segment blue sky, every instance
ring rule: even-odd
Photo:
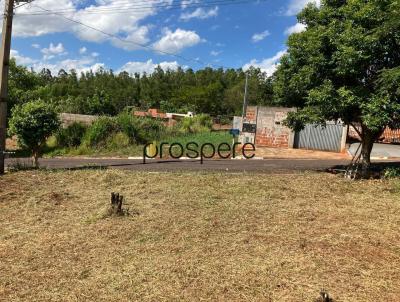
[[[247,68],[251,65],[259,67],[270,74],[275,70],[280,58],[285,51],[285,44],[288,34],[304,30],[304,26],[297,23],[295,14],[308,3],[316,0],[258,0],[253,1],[239,0],[35,0],[34,2],[17,9],[14,21],[12,52],[18,63],[39,70],[45,67],[56,73],[61,68],[82,71],[103,67],[118,72],[124,70],[131,72],[151,72],[158,63],[164,68],[189,67],[196,69],[203,68],[207,66],[231,68]],[[109,36],[66,19],[63,16],[112,35]],[[43,9],[58,13],[58,15],[51,14]],[[0,5],[4,8],[4,1],[0,0]]]

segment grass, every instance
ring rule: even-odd
[[[143,152],[143,145],[132,144],[123,146],[120,145],[116,146],[108,146],[95,148],[91,148],[83,145],[75,148],[57,148],[55,139],[52,136],[48,141],[45,151],[45,156],[51,157],[60,156],[116,156],[116,157],[120,156],[124,157],[129,156],[142,156]],[[211,143],[217,146],[222,143],[225,142],[232,144],[232,137],[228,132],[222,131],[210,132],[194,134],[189,134],[177,136],[168,136],[160,140],[159,142],[180,143],[184,146],[189,142],[195,142],[201,145],[205,143]]]
[[[111,170],[92,171],[31,171],[11,173],[0,178],[0,301],[199,301],[313,301],[324,287],[336,301],[397,301],[400,294],[400,180],[350,182],[333,175],[312,173],[289,175],[264,175],[209,173],[146,173]],[[130,216],[109,218],[105,215],[111,192],[119,192],[125,196]]]

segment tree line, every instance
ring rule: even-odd
[[[362,142],[361,157],[364,176],[370,165],[370,155],[374,143],[381,135],[386,127],[400,128],[400,17],[400,0],[322,0],[320,6],[310,2],[297,16],[298,22],[305,25],[305,30],[288,36],[287,51],[273,76],[269,77],[258,69],[252,68],[247,71],[249,78],[249,104],[297,107],[298,111],[290,113],[285,124],[295,130],[300,130],[307,124],[325,124],[327,120],[341,121],[348,125],[355,125]],[[179,112],[191,111],[213,115],[232,115],[241,113],[245,75],[243,70],[206,68],[201,70],[183,69],[163,71],[159,66],[152,74],[133,75],[123,72],[116,75],[110,70],[91,71],[78,75],[74,70],[67,72],[62,70],[55,76],[47,70],[36,73],[11,63],[10,98],[11,106],[31,100],[40,99],[53,106],[58,111],[77,113],[114,115],[128,107],[151,108]]]
[[[207,68],[195,71],[191,69],[164,70],[158,66],[152,74],[130,74],[126,72],[115,73],[111,70],[100,69],[96,71],[89,71],[78,74],[75,70],[66,71],[61,69],[56,76],[47,69],[37,72],[18,65],[12,60],[10,68],[10,109],[16,104],[20,104],[31,100],[40,99],[53,106],[59,112],[63,112],[96,115],[116,115],[127,108],[135,108],[145,110],[152,108],[157,108],[167,112],[189,112],[204,113],[214,116],[232,116],[236,114],[241,114],[246,73],[241,69],[217,69]],[[248,100],[250,104],[268,105],[272,103],[272,81],[259,69],[253,68],[247,71],[249,78]]]

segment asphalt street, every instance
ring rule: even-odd
[[[108,159],[74,158],[47,158],[39,160],[41,168],[58,169],[71,169],[102,168],[110,168],[140,171],[214,171],[237,172],[284,173],[303,171],[324,171],[327,169],[345,165],[350,162],[347,160],[339,160],[331,159],[327,160],[321,159],[284,159],[242,160],[224,160],[220,159],[206,160],[201,164],[199,160],[148,160],[144,165],[142,160],[134,159]],[[17,159],[6,159],[6,166],[15,166],[17,162],[20,165],[30,165],[31,161],[29,158],[21,158]]]

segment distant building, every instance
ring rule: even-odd
[[[347,131],[348,127],[339,122],[327,122],[325,127],[318,125],[306,125],[304,129],[298,132],[294,132],[282,123],[287,117],[288,113],[296,111],[295,108],[274,107],[248,106],[244,117],[234,117],[233,129],[240,129],[239,141],[243,143],[249,142],[261,147],[270,147],[293,148],[339,152],[345,152],[346,146]]]
[[[158,109],[150,109],[147,111],[134,111],[133,114],[134,116],[143,117],[148,117],[162,119],[166,121],[166,125],[169,126],[173,126],[177,121],[186,117],[192,118],[195,114],[192,112],[188,112],[187,114],[171,113],[167,113],[159,112]]]

